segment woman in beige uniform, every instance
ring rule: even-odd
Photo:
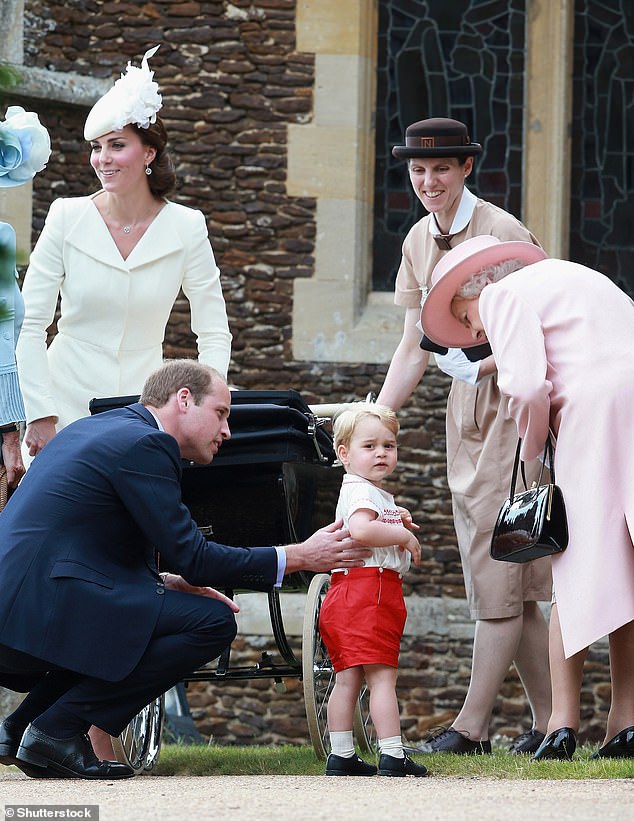
[[[435,352],[437,365],[453,378],[447,409],[447,463],[455,526],[471,617],[476,620],[470,685],[463,706],[450,727],[439,731],[418,748],[423,752],[490,753],[489,724],[496,697],[511,664],[515,663],[532,710],[534,726],[514,740],[510,752],[534,752],[544,738],[551,707],[548,661],[548,628],[537,602],[551,600],[550,559],[543,559],[524,565],[511,566],[493,561],[489,555],[490,534],[499,509],[507,494],[518,434],[497,385],[495,364],[491,355],[473,363],[459,348]],[[402,259],[396,280],[395,303],[406,308],[403,336],[394,355],[377,401],[396,410],[406,402],[425,372],[430,352],[421,347],[420,308],[428,289],[431,272],[446,251],[473,236],[487,234],[503,240],[519,240],[540,244],[520,222],[506,211],[473,195],[464,185],[482,146],[470,141],[465,124],[451,119],[434,118],[416,122],[407,128],[405,145],[393,147],[393,155],[407,160],[412,187],[428,213],[411,228],[403,244]]]

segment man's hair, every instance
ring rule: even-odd
[[[172,395],[182,388],[188,388],[196,405],[201,404],[207,396],[213,394],[215,380],[219,379],[222,383],[226,384],[222,375],[214,369],[197,361],[188,359],[174,359],[165,361],[163,365],[151,374],[146,380],[139,400],[142,404],[160,408],[165,406]]]
[[[360,420],[372,416],[377,418],[396,436],[399,431],[400,426],[395,412],[389,407],[368,402],[357,402],[337,415],[333,423],[334,443],[335,449],[342,445],[348,447]]]

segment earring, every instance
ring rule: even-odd
[[[152,169],[147,165],[145,170],[145,174],[149,177],[152,173]]]

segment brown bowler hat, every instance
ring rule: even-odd
[[[476,155],[482,152],[482,148],[479,143],[471,142],[466,125],[456,120],[445,118],[430,118],[413,123],[406,129],[405,138],[405,145],[398,145],[393,147],[392,152],[395,157],[403,159],[422,157],[463,157]]]

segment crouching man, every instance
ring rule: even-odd
[[[38,455],[0,517],[0,685],[27,694],[19,707],[0,724],[0,763],[18,765],[29,777],[124,778],[134,774],[126,764],[97,760],[86,731],[93,725],[116,737],[138,711],[193,670],[219,656],[236,635],[235,604],[208,585],[268,590],[280,584],[284,574],[302,569],[317,571],[361,565],[370,552],[354,544],[339,521],[320,530],[303,543],[279,547],[235,548],[209,542],[203,537],[181,499],[181,459],[209,464],[223,442],[229,438],[230,391],[218,372],[193,360],[169,360],[147,379],[139,403],[76,421],[57,434]],[[159,574],[155,559],[157,551],[170,574]]]

